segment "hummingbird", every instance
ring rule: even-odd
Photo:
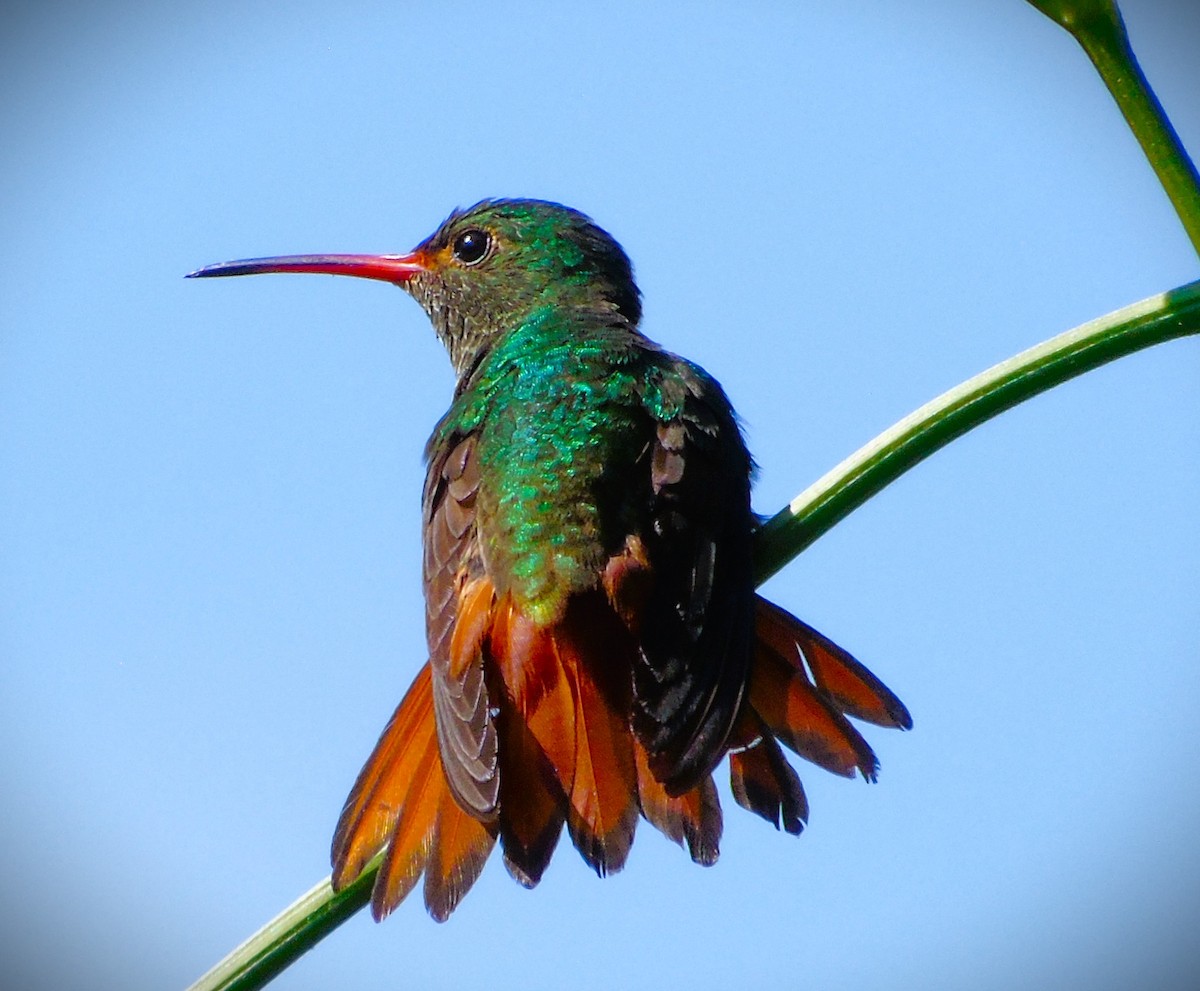
[[[393,910],[424,876],[424,900],[431,917],[444,922],[476,880],[497,844],[511,877],[530,889],[540,881],[565,828],[583,860],[601,876],[622,869],[642,817],[707,867],[717,860],[724,818],[712,774],[726,756],[734,801],[789,833],[800,834],[809,818],[804,788],[782,747],[832,773],[875,781],[878,759],[850,719],[909,729],[912,718],[898,697],[851,654],[754,590],[753,546],[760,519],[751,510],[752,461],[731,403],[717,381],[699,366],[666,350],[641,333],[641,298],[626,251],[586,215],[557,203],[530,199],[491,199],[455,212],[408,255],[284,255],[210,265],[189,277],[295,272],[346,275],[394,283],[419,302],[447,350],[456,378],[453,400],[428,439],[421,513],[428,655],[345,800],[332,843],[332,885],[337,891],[356,880],[383,850],[370,901],[377,921]]]

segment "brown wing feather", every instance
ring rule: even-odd
[[[475,503],[479,482],[479,469],[474,436],[453,437],[430,453],[424,497],[424,581],[427,610],[427,630],[437,731],[447,782],[460,804],[477,818],[488,821],[496,816],[499,786],[496,728],[492,717],[481,646],[490,619],[491,587],[482,576],[475,524]]]
[[[456,609],[456,618],[444,664],[433,665],[433,697],[440,749],[450,786],[462,805],[481,821],[493,821],[497,812],[498,788],[497,740],[485,678],[484,639],[491,625],[494,595],[490,581],[484,577],[468,580],[460,593]]]

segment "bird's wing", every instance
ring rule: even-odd
[[[673,795],[695,787],[723,755],[723,747],[739,711],[747,683],[754,623],[749,486],[752,465],[728,401],[717,383],[691,363],[664,354],[665,369],[646,404],[654,427],[639,470],[649,483],[648,502],[638,536],[651,576],[641,612],[638,656],[634,666],[633,727],[648,752],[651,770]]]
[[[475,502],[480,480],[475,435],[451,433],[440,437],[431,449],[423,498],[423,573],[426,602],[426,621],[438,742],[447,782],[463,809],[484,822],[495,817],[499,792],[496,727],[492,718],[485,677],[482,647],[494,599],[492,587],[484,574],[477,539]]]

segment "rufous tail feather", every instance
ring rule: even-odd
[[[429,665],[424,665],[385,729],[345,804],[333,841],[333,885],[338,889],[352,882],[381,850],[388,847],[373,888],[372,911],[378,920],[395,908],[425,874],[424,901],[434,919],[447,919],[477,878],[498,839],[510,874],[528,888],[538,884],[565,826],[584,860],[601,875],[622,869],[628,854],[639,814],[705,866],[717,861],[723,816],[712,777],[676,797],[654,776],[647,753],[630,727],[633,634],[600,590],[575,596],[558,622],[539,628],[509,598],[472,585],[463,630],[454,630],[454,663],[467,664],[464,652],[481,650],[499,738],[500,807],[496,818],[483,823],[462,810],[447,783],[438,750]],[[756,637],[747,693],[723,753],[728,753],[732,793],[738,804],[793,835],[803,831],[809,809],[801,781],[779,745],[834,773],[874,780],[879,766],[874,753],[847,717],[907,730],[912,720],[900,700],[856,659],[786,611],[760,597],[756,601]]]

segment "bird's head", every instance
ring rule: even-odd
[[[628,258],[618,243],[584,214],[552,202],[515,200],[488,200],[452,214],[431,236],[406,255],[316,255],[263,258],[215,264],[191,273],[189,277],[225,276],[276,272],[302,272],[348,275],[391,282],[408,291],[424,308],[449,352],[457,374],[461,376],[497,339],[541,308],[579,309],[636,327],[640,316],[640,297]]]

